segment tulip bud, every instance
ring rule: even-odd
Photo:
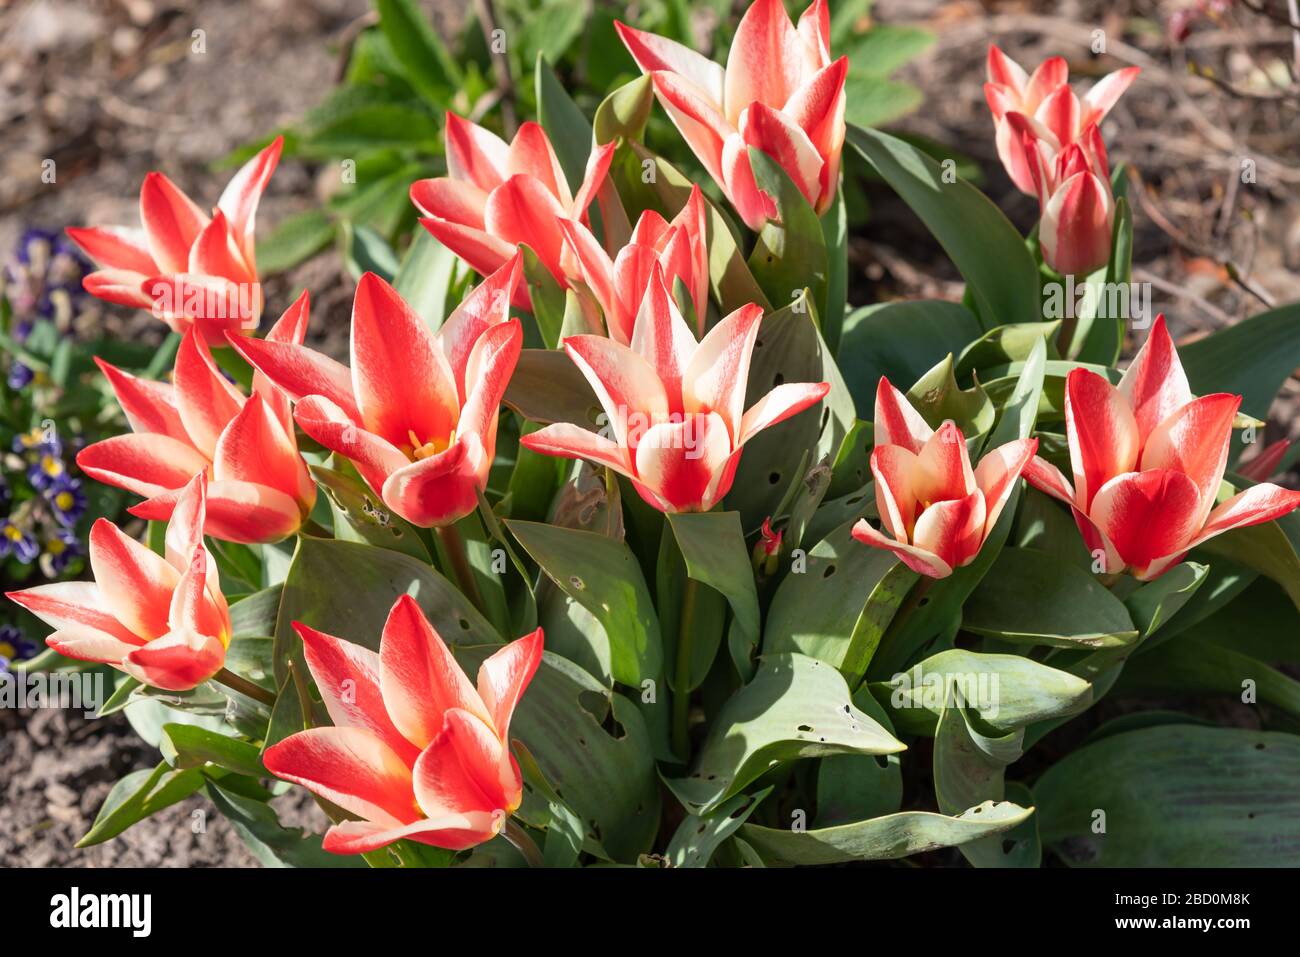
[[[755,543],[752,553],[752,563],[756,572],[762,575],[770,577],[776,572],[778,566],[783,536],[783,530],[773,532],[770,516],[763,521],[759,540]]]

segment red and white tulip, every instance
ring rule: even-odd
[[[7,593],[8,597],[57,630],[45,639],[50,647],[69,658],[108,664],[151,686],[169,691],[187,691],[221,671],[232,633],[228,607],[220,589],[216,567],[203,544],[206,477],[200,472],[183,488],[165,534],[165,558],[127,535],[106,519],[97,519],[89,535],[89,562],[95,580],[58,582]]]
[[[656,95],[690,147],[748,226],[755,230],[777,215],[773,198],[757,187],[749,159],[749,146],[761,150],[780,165],[820,215],[829,208],[838,189],[841,157],[845,135],[845,86],[848,70],[847,56],[831,61],[829,9],[826,0],[815,0],[800,17],[797,26],[792,24],[781,0],[756,0],[740,21],[725,68],[675,41],[616,23],[620,35],[639,68],[652,76]]]
[[[1038,195],[1025,151],[1021,149],[1020,134],[1007,118],[1018,114],[1052,156],[1082,138],[1090,126],[1099,125],[1141,70],[1135,66],[1111,73],[1098,82],[1080,99],[1069,86],[1068,66],[1062,56],[1048,58],[1030,74],[995,45],[991,45],[988,52],[985,97],[995,122],[998,154],[1008,174],[1017,188],[1030,195]]]
[[[663,512],[708,511],[730,491],[744,444],[761,431],[819,402],[829,390],[828,383],[788,383],[780,384],[746,411],[744,407],[750,360],[762,316],[762,307],[747,304],[724,318],[698,343],[665,288],[662,269],[656,263],[628,346],[603,336],[583,335],[566,338],[564,348],[591,385],[605,411],[609,435],[596,433],[571,423],[556,423],[521,438],[522,445],[535,451],[605,465],[628,477],[644,500]]]
[[[324,836],[323,849],[336,853],[366,853],[402,838],[455,851],[479,844],[497,835],[522,801],[522,775],[509,749],[509,726],[514,711],[541,662],[544,636],[540,629],[501,648],[482,663],[474,686],[414,600],[405,594],[394,605],[385,624],[378,653],[295,622],[293,626],[302,639],[306,661],[334,725],[306,730],[289,736],[266,750],[263,763],[272,774],[301,785],[360,819],[335,824]]]
[[[1225,393],[1193,397],[1163,316],[1157,317],[1148,339],[1116,387],[1098,373],[1077,367],[1066,376],[1065,413],[1073,483],[1050,463],[1036,457],[1024,471],[1028,483],[1070,505],[1085,543],[1107,575],[1128,570],[1139,580],[1152,580],[1182,560],[1188,550],[1225,531],[1269,521],[1300,507],[1300,493],[1260,483],[1215,506],[1226,465],[1232,427],[1242,397]]]
[[[672,221],[667,221],[655,211],[647,210],[642,213],[628,243],[612,261],[590,230],[578,222],[566,220],[560,222],[584,280],[604,312],[609,337],[625,345],[631,342],[635,321],[656,263],[661,267],[666,283],[671,287],[680,278],[688,291],[695,314],[697,332],[702,334],[708,301],[709,277],[705,205],[702,193],[697,185],[692,188],[688,201]]]
[[[882,377],[878,385],[874,423],[875,444],[870,461],[879,516],[888,536],[861,519],[851,533],[862,544],[891,551],[912,570],[931,578],[944,578],[975,559],[998,520],[1024,469],[1037,450],[1037,439],[1014,440],[988,452],[973,470],[962,431],[951,421],[944,422],[937,431],[932,430],[903,394]]]
[[[522,124],[509,145],[492,132],[452,113],[447,113],[445,139],[448,176],[416,181],[410,188],[410,199],[426,217],[419,221],[434,236],[484,277],[495,272],[513,258],[518,244],[526,243],[562,286],[581,277],[575,264],[566,257],[562,221],[586,222],[588,208],[605,179],[615,148],[614,142],[597,148],[589,155],[583,182],[575,195],[571,192],[555,152],[543,128],[533,121]],[[513,292],[515,304],[526,309],[529,300],[522,282]]]
[[[355,295],[351,331],[351,369],[298,343],[231,337],[230,342],[257,370],[296,402],[294,417],[302,430],[322,445],[351,460],[369,486],[392,511],[417,526],[435,528],[452,523],[475,510],[494,457],[499,405],[522,348],[522,326],[509,317],[510,298],[521,277],[521,256],[516,253],[463,300],[435,335],[387,282],[370,272],[362,276]]]
[[[102,268],[86,277],[83,284],[89,293],[106,301],[151,310],[178,333],[197,327],[209,345],[223,345],[226,331],[246,335],[256,328],[263,305],[256,265],[254,231],[258,202],[279,160],[284,140],[279,136],[240,169],[225,188],[210,218],[160,171],[147,174],[139,194],[142,229],[107,227],[68,227],[67,234]]]
[[[219,371],[201,333],[191,328],[181,339],[171,383],[140,379],[97,358],[132,428],[132,433],[110,437],[87,447],[76,456],[80,469],[99,481],[144,496],[147,500],[129,509],[133,515],[154,521],[170,518],[183,490],[196,473],[208,476],[205,533],[221,540],[244,543],[277,541],[296,532],[316,504],[316,487],[300,454],[286,400],[265,380],[255,381],[253,394],[247,398]],[[300,344],[305,334],[309,305],[305,291],[268,333],[268,343]]]

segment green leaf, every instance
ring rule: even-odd
[[[546,266],[528,245],[520,244],[523,255],[523,274],[531,299],[534,320],[543,343],[547,349],[554,350],[559,347],[566,309],[566,295]]]
[[[912,405],[931,427],[937,429],[945,421],[951,419],[962,431],[968,442],[978,448],[980,438],[988,433],[994,422],[996,414],[993,404],[978,382],[970,389],[961,389],[956,381],[952,355],[947,355],[913,384],[906,394]]]
[[[1035,343],[1023,365],[1015,386],[1003,405],[998,420],[985,445],[987,449],[994,450],[1007,442],[1029,438],[1036,424],[1043,390],[1046,358],[1046,344],[1041,338]]]
[[[1179,349],[1179,355],[1194,394],[1201,395],[1218,392],[1236,393],[1243,396],[1242,411],[1257,418],[1266,419],[1271,406],[1282,385],[1300,364],[1300,303],[1292,303],[1259,314],[1220,329]]]
[[[386,281],[391,282],[399,266],[396,255],[383,236],[369,226],[344,221],[342,235],[345,263],[354,280],[359,280],[365,272],[375,273]]]
[[[172,770],[166,762],[161,762],[157,767],[133,772],[116,782],[103,803],[90,830],[75,844],[79,848],[89,847],[111,839],[139,821],[191,795],[204,785],[204,775],[196,769],[184,770]]]
[[[1300,559],[1297,555],[1297,546],[1300,542],[1300,515],[1292,513],[1267,523],[1230,530],[1203,543],[1198,550],[1212,558],[1222,558],[1265,575],[1280,584],[1300,610]]]
[[[1300,865],[1300,793],[1294,785],[1300,774],[1300,737],[1282,733],[1173,724],[1109,735],[1068,755],[1044,773],[1034,787],[1041,836],[1069,865],[1110,867],[1239,867]],[[1096,827],[1098,809],[1105,811],[1105,830]]]
[[[846,106],[845,119],[856,127],[867,128],[885,125],[915,110],[924,100],[924,93],[912,84],[863,74],[851,69],[845,83]]]
[[[821,219],[823,233],[827,256],[827,283],[822,321],[823,336],[832,352],[838,355],[847,306],[848,262],[848,221],[843,192],[842,187],[836,191],[833,202]]]
[[[1016,655],[984,654],[961,649],[949,649],[924,660],[910,671],[895,675],[890,682],[873,682],[869,686],[879,702],[887,708],[896,727],[907,733],[933,734],[954,684],[960,688],[966,706],[976,714],[983,727],[1006,733],[1047,718],[1077,713],[1093,702],[1091,684],[1074,675]]]
[[[596,110],[593,125],[595,142],[599,145],[621,138],[639,141],[649,119],[655,100],[651,74],[642,74],[609,94]]]
[[[557,422],[570,422],[596,432],[602,423],[603,409],[583,374],[564,351],[548,349],[523,349],[504,396],[504,403],[529,421],[545,425]]]
[[[162,756],[173,766],[182,769],[202,766],[207,763],[253,778],[268,776],[256,746],[222,733],[190,725],[172,723],[163,726]]]
[[[1156,632],[1186,604],[1205,580],[1209,570],[1207,566],[1189,562],[1184,562],[1170,569],[1154,581],[1145,583],[1126,598],[1124,602],[1144,642]]]
[[[218,811],[229,820],[237,835],[263,867],[364,867],[364,863],[358,856],[331,854],[322,849],[320,836],[282,826],[274,809],[262,802],[248,798],[222,787],[214,781],[207,781],[206,792]]]
[[[769,607],[764,638],[764,653],[798,652],[822,660],[839,670],[853,688],[860,682],[885,630],[918,576],[886,551],[866,547],[851,537],[852,521],[844,523],[807,553],[805,568],[794,567],[782,581]]]
[[[334,533],[337,540],[362,543],[399,552],[428,563],[432,558],[414,526],[390,511],[364,483],[348,460],[335,457],[337,468],[313,465],[308,468],[328,497],[333,520]]]
[[[535,66],[535,85],[538,114],[538,120],[547,133],[566,176],[569,188],[575,193],[582,183],[593,140],[592,126],[560,83],[544,54],[539,53]]]
[[[846,51],[852,71],[862,75],[883,78],[922,54],[934,44],[936,37],[931,31],[916,26],[885,24],[876,24],[853,40]]]
[[[903,797],[903,785],[900,754],[880,756],[854,755],[833,755],[818,761],[816,789],[817,811],[815,825],[821,829],[895,813],[900,809]],[[853,704],[892,734],[894,729],[885,711],[864,685],[853,694]]]
[[[910,811],[834,827],[801,831],[768,828],[748,823],[741,828],[741,836],[769,862],[782,862],[795,865],[827,865],[862,860],[893,860],[936,849],[959,845],[1009,831],[1028,819],[1034,811],[1008,802],[999,804],[985,803],[956,816]]]
[[[749,157],[757,187],[774,198],[778,219],[766,222],[760,230],[748,262],[754,277],[771,303],[788,303],[797,298],[801,290],[808,289],[819,309],[825,309],[828,266],[826,242],[819,218],[802,193],[777,162],[755,147],[749,147]]]
[[[760,633],[758,597],[738,512],[711,512],[670,514],[667,518],[685,561],[689,576],[719,592],[726,597],[736,621],[752,645],[758,645]]]
[[[947,252],[966,282],[978,306],[980,320],[986,328],[1009,322],[1037,322],[1040,318],[1038,271],[1018,232],[989,199],[960,178],[946,183],[940,165],[913,146],[884,133],[849,126],[847,141],[863,156],[916,213]]]
[[[678,827],[664,854],[671,867],[686,868],[699,868],[706,867],[717,848],[739,830],[761,801],[771,792],[771,787],[754,794],[740,794],[726,802],[712,812],[704,816],[688,815]]]
[[[313,256],[327,247],[334,240],[336,225],[322,210],[315,209],[283,220],[256,244],[256,255],[259,274],[268,277],[288,270]]]
[[[1056,354],[1055,340],[1061,323],[1057,320],[1049,322],[1021,323],[998,326],[985,332],[960,351],[956,371],[957,377],[964,378],[974,371],[1028,360],[1038,343],[1043,343],[1048,355],[1055,359],[1059,358]]]
[[[448,313],[448,296],[458,261],[457,256],[425,229],[418,228],[393,278],[393,286],[403,299],[423,320],[429,331],[437,332]]]
[[[695,767],[688,777],[668,782],[676,795],[693,813],[705,815],[736,794],[777,762],[837,754],[891,754],[906,748],[867,714],[852,706],[849,689],[837,671],[821,661],[799,654],[765,655],[753,680],[729,699],[718,711]]]
[[[420,10],[415,0],[375,0],[381,30],[388,41],[393,53],[404,69],[405,77],[433,107],[445,110],[462,81],[459,69],[436,32]]]
[[[917,380],[948,355],[959,353],[982,332],[977,318],[960,304],[937,300],[907,300],[866,306],[855,310],[847,317],[837,359],[848,382],[859,416],[872,418],[878,380],[885,375],[899,388]]]
[[[299,641],[289,624],[294,620],[377,651],[384,622],[399,595],[410,594],[447,644],[481,644],[501,642],[495,630],[453,585],[426,563],[395,551],[358,543],[301,536],[285,583],[276,632],[276,681],[282,685],[287,675],[287,657],[292,650],[302,674],[307,675]]]
[[[1134,643],[1139,634],[1123,603],[1087,572],[1048,553],[1028,549],[1005,547],[965,605],[962,626],[965,630],[1011,642],[1072,648],[1122,647]]]
[[[503,523],[545,573],[569,597],[583,606],[599,621],[611,643],[611,664],[615,680],[639,690],[645,680],[660,681],[663,675],[662,640],[653,602],[636,559],[624,542],[596,533],[531,522],[508,520]]]

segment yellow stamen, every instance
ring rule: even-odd
[[[417,462],[445,451],[451,445],[455,437],[454,429],[444,440],[435,438],[423,444],[413,430],[408,430],[408,435],[412,448],[412,455]]]

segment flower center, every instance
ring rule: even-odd
[[[451,445],[455,438],[454,430],[445,438],[434,438],[422,443],[413,430],[408,430],[408,435],[412,448],[412,456],[417,462],[445,451]]]

